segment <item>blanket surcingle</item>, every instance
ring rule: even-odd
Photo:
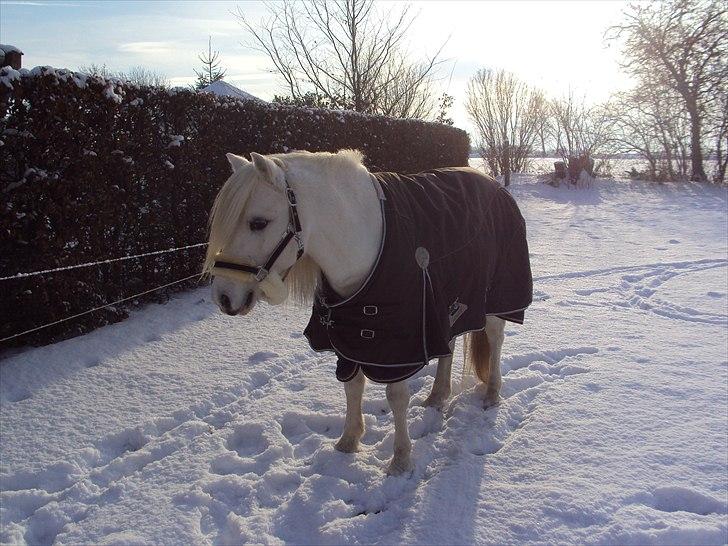
[[[485,328],[486,315],[495,315],[512,322],[523,323],[525,310],[532,301],[532,281],[524,220],[512,196],[495,181],[470,168],[444,168],[411,175],[376,173],[373,181],[380,191],[384,223],[384,233],[379,256],[369,276],[358,291],[345,299],[340,298],[323,278],[316,295],[311,318],[304,332],[313,350],[334,352],[338,356],[337,377],[341,382],[351,380],[360,368],[369,379],[383,383],[400,381],[416,373],[431,359],[451,354],[450,341],[460,334]]]

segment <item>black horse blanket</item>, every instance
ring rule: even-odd
[[[345,299],[340,298],[323,278],[316,295],[311,318],[304,332],[313,350],[334,352],[338,356],[337,377],[341,382],[351,380],[360,368],[367,377],[376,382],[396,382],[413,375],[432,359],[451,354],[450,340],[463,333],[484,328],[487,314],[522,324],[525,310],[532,301],[532,280],[524,220],[512,196],[494,180],[470,168],[446,168],[410,175],[375,173],[373,183],[379,187],[384,221],[384,234],[378,259],[368,278],[356,293]]]

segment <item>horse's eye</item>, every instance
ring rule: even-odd
[[[263,230],[267,226],[269,222],[267,219],[261,218],[253,218],[249,223],[250,230],[254,232]]]

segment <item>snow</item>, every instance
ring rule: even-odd
[[[121,88],[116,86],[112,81],[109,81],[105,87],[103,91],[103,95],[117,104],[121,104],[123,98],[121,94],[116,92],[121,90]]]
[[[13,88],[12,81],[20,81],[21,77],[21,71],[16,70],[9,66],[4,67],[0,68],[0,84],[4,85],[11,89]]]
[[[3,53],[3,54],[12,53],[20,53],[22,56],[23,52],[20,49],[15,46],[11,45],[0,44],[0,51],[4,52]]]
[[[171,140],[168,145],[167,147],[180,147],[182,143],[184,140],[184,136],[182,135],[169,135],[169,136]]]
[[[218,80],[200,90],[200,92],[210,93],[218,96],[231,97],[243,100],[252,100],[262,102],[260,99],[222,80]]]
[[[420,406],[433,382],[434,363],[410,381],[412,400],[408,419],[415,469],[411,477],[387,477],[384,472],[393,444],[393,424],[382,385],[368,385],[363,406],[367,430],[359,454],[340,454],[332,448],[343,427],[345,401],[332,356],[312,353],[301,334],[309,310],[292,307],[258,307],[251,318],[227,317],[213,307],[206,286],[178,296],[165,305],[149,305],[125,321],[55,345],[6,354],[0,365],[1,542],[37,544],[226,544],[254,543],[509,544],[726,544],[728,535],[728,198],[724,189],[688,184],[663,186],[597,179],[589,189],[555,188],[537,183],[534,176],[516,176],[512,190],[527,220],[535,281],[535,299],[523,326],[508,325],[503,358],[503,402],[483,412],[477,386],[455,394],[443,413]],[[454,377],[458,376],[462,355],[457,353]]]

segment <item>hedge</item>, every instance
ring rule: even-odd
[[[184,246],[205,241],[207,217],[215,194],[231,172],[223,153],[274,153],[297,149],[334,151],[343,148],[359,148],[365,155],[369,169],[411,172],[442,166],[466,165],[470,143],[464,131],[435,123],[363,115],[352,112],[288,107],[179,90],[139,87],[124,82],[47,67],[16,71],[6,66],[0,70],[0,190],[3,202],[0,212],[0,277]],[[0,281],[0,339],[200,272],[205,247],[65,271]],[[4,342],[0,346],[48,343],[124,319],[132,306],[169,297],[165,290]],[[185,289],[199,282],[195,279],[169,289]]]

